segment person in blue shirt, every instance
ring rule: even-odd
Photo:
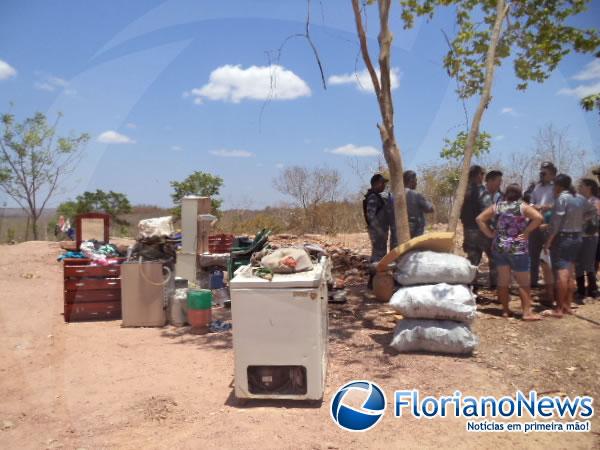
[[[425,213],[433,213],[434,209],[432,203],[425,198],[422,194],[416,191],[417,185],[417,176],[415,172],[411,170],[404,171],[403,177],[405,188],[406,202],[407,206],[410,236],[411,238],[422,235],[424,233],[426,221],[425,220]]]

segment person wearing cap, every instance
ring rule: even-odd
[[[378,173],[372,176],[370,183],[371,187],[367,192],[363,200],[363,213],[367,226],[372,248],[371,257],[371,262],[376,262],[382,259],[388,252],[388,239],[393,249],[397,244],[394,215],[393,200],[390,194],[385,192],[386,185],[389,180],[385,178],[382,174]]]
[[[554,203],[554,181],[557,173],[557,169],[552,162],[547,161],[542,163],[540,167],[539,180],[531,192],[530,203],[536,209],[544,216],[552,210]],[[540,257],[544,243],[548,239],[543,227],[534,230],[529,238],[530,270],[531,275],[530,277],[531,287],[538,288],[540,261]],[[551,285],[554,280],[547,279],[544,284]]]
[[[411,170],[408,170],[404,172],[403,176],[408,214],[410,236],[411,238],[422,235],[424,233],[425,225],[425,213],[431,213],[434,211],[432,203],[426,199],[422,194],[416,191],[417,183],[417,176],[415,172]]]

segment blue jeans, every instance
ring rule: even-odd
[[[582,238],[580,233],[559,233],[554,239],[550,250],[551,256],[552,268],[554,271],[568,269],[576,262],[579,254],[582,243]]]
[[[530,259],[529,254],[517,254],[499,253],[493,250],[493,257],[496,267],[509,266],[512,271],[517,272],[529,272],[530,268]]]
[[[582,242],[576,262],[576,273],[577,277],[582,276],[587,272],[595,273],[595,262],[598,245],[598,234],[593,236],[585,236],[582,238]]]

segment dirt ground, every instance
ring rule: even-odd
[[[429,419],[394,418],[390,410],[374,430],[366,433],[349,433],[338,428],[329,417],[329,403],[338,386],[353,379],[369,379],[382,385],[391,404],[394,389],[419,389],[422,394],[452,394],[456,389],[471,395],[513,395],[516,389],[559,395],[589,395],[600,399],[600,302],[579,307],[575,317],[531,323],[499,318],[499,307],[486,292],[473,328],[482,342],[473,357],[463,358],[421,354],[398,354],[389,347],[396,318],[388,306],[376,303],[360,288],[354,289],[345,305],[330,305],[329,367],[323,404],[251,401],[242,406],[233,397],[233,356],[231,332],[195,336],[186,328],[120,328],[120,321],[64,324],[62,313],[62,266],[54,260],[61,251],[56,243],[30,242],[0,248],[0,394],[0,448],[15,449],[64,448],[71,449],[121,448],[125,449],[180,448],[261,449],[265,448],[314,449],[381,448],[498,448],[600,448],[600,420],[595,416],[590,433],[466,433],[464,419]]]

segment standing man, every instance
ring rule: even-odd
[[[544,216],[552,210],[554,203],[554,181],[556,177],[557,170],[552,162],[543,162],[540,167],[540,179],[531,193],[531,204],[536,209]],[[543,246],[548,237],[544,231],[539,228],[532,232],[529,238],[530,269],[531,275],[531,288],[539,287],[539,273],[540,257]],[[552,280],[545,280],[546,283],[552,283]]]
[[[390,240],[393,246],[395,239],[395,226],[393,206],[393,201],[390,195],[384,192],[388,181],[382,174],[378,173],[372,176],[370,183],[371,187],[367,192],[363,200],[363,213],[367,226],[372,249],[370,262],[376,262],[382,259],[388,252],[388,241],[391,232],[392,235]]]
[[[463,205],[461,212],[461,221],[463,225],[464,235],[463,248],[471,264],[475,266],[479,266],[486,243],[486,239],[477,225],[476,218],[482,211],[480,199],[485,189],[483,185],[484,173],[484,169],[478,165],[473,165],[469,170],[468,180],[469,182]]]
[[[498,203],[502,198],[502,194],[500,190],[503,175],[501,171],[497,170],[490,170],[485,176],[485,187],[479,199],[481,212],[485,210],[489,207]],[[489,286],[491,290],[496,289],[497,285],[497,272],[495,262],[492,256],[492,239],[488,238],[486,235],[481,236],[481,241],[483,245],[483,251],[487,256],[489,268]],[[496,225],[493,221],[491,224],[492,229],[496,229]]]
[[[425,225],[425,213],[431,213],[434,211],[432,203],[425,199],[425,197],[420,193],[416,191],[417,183],[417,176],[415,172],[411,170],[406,170],[403,175],[408,213],[410,233],[411,238],[422,235],[424,233]]]
[[[497,170],[491,170],[486,174],[485,179],[485,188],[480,198],[481,207],[484,210],[493,205],[497,203],[502,199],[502,194],[500,190],[502,183],[503,172]]]

